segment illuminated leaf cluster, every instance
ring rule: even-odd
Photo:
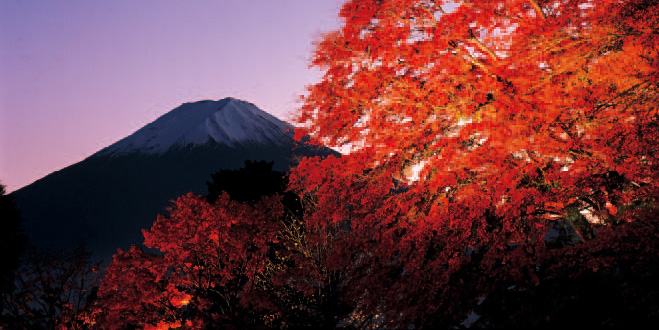
[[[232,201],[225,192],[211,205],[203,197],[190,194],[177,198],[169,216],[160,216],[151,229],[144,231],[146,248],[157,249],[159,253],[144,252],[138,245],[117,254],[109,268],[99,293],[104,309],[99,322],[110,328],[124,328],[132,326],[145,326],[155,329],[179,328],[194,329],[216,326],[229,326],[250,325],[251,317],[269,305],[267,296],[261,294],[261,281],[264,274],[270,244],[277,242],[276,234],[280,225],[279,218],[284,211],[278,197],[266,197],[253,205]]]
[[[658,100],[659,5],[652,1],[563,1],[541,0],[462,1],[376,0],[346,2],[340,14],[344,23],[341,29],[326,35],[317,45],[312,64],[325,70],[324,80],[310,87],[297,121],[306,128],[298,134],[310,134],[317,142],[351,151],[341,158],[304,160],[292,175],[294,187],[317,198],[316,211],[308,218],[308,224],[344,223],[347,227],[341,243],[326,263],[350,271],[349,297],[361,301],[365,313],[372,315],[381,310],[390,326],[454,326],[493,286],[512,283],[521,288],[540,285],[547,275],[542,267],[555,248],[571,249],[576,244],[613,244],[601,230],[647,219],[637,217],[633,210],[656,207],[659,133]]]

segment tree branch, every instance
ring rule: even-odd
[[[471,55],[460,50],[456,43],[450,44],[451,48],[460,56],[467,59],[468,60],[474,65],[482,69],[485,73],[490,74],[491,74],[488,68],[482,63],[476,59],[471,56]]]
[[[536,0],[529,0],[529,1],[536,12],[541,16],[543,20],[546,20],[546,16],[542,10],[542,9]]]
[[[471,36],[471,40],[477,44],[479,48],[490,56],[495,60],[499,59],[497,55],[490,49],[485,45],[476,37],[471,29],[469,29],[469,32]]]

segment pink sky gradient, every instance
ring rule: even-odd
[[[338,28],[341,0],[162,0],[154,1],[116,0],[109,1],[91,0],[1,0],[0,5],[0,179],[10,192],[52,172],[77,162],[124,137],[182,103],[206,99],[219,99],[230,96],[246,100],[283,119],[289,118],[306,86],[320,79],[320,72],[307,69],[313,43],[321,34]]]

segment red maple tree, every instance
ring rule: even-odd
[[[372,324],[388,323],[393,326],[454,326],[490,292],[501,286],[525,290],[540,285],[548,277],[546,261],[574,263],[574,259],[553,257],[555,249],[573,249],[576,245],[617,245],[615,236],[601,234],[636,221],[650,221],[659,195],[657,149],[659,145],[658,89],[659,67],[659,4],[655,1],[502,0],[498,1],[355,0],[347,2],[339,13],[344,23],[340,30],[327,34],[317,45],[312,64],[325,70],[323,81],[310,87],[297,120],[317,142],[351,151],[342,158],[307,159],[293,172],[293,187],[316,198],[315,213],[307,218],[309,225],[341,224],[345,230],[337,235],[337,251],[326,259],[326,264],[349,272],[352,285],[345,292],[347,298],[360,302],[358,312],[372,317]],[[647,251],[655,248],[638,244],[634,249]],[[583,261],[578,265],[586,270],[593,264]]]
[[[291,192],[284,193],[286,178],[283,173],[272,171],[270,163],[248,163],[245,168],[237,171],[224,170],[213,176],[214,183],[209,184],[209,196],[204,197],[190,194],[178,198],[170,209],[170,216],[159,216],[151,229],[144,231],[144,245],[153,251],[146,251],[136,244],[128,251],[119,251],[108,268],[91,318],[95,328],[196,329],[225,328],[229,329],[298,328],[332,329],[353,310],[351,305],[342,303],[337,295],[343,279],[341,271],[329,271],[322,263],[327,255],[332,253],[331,237],[326,236],[328,232],[305,226],[302,217],[306,203]],[[244,188],[244,182],[263,183],[263,178],[268,185]]]
[[[162,329],[178,328],[193,329],[218,327],[227,328],[244,328],[267,324],[274,318],[277,308],[272,305],[264,289],[263,279],[267,272],[267,255],[271,244],[277,242],[276,234],[280,226],[280,219],[283,209],[278,197],[265,197],[253,205],[230,200],[228,194],[224,193],[213,204],[209,204],[204,197],[191,194],[179,197],[171,209],[169,216],[159,216],[151,229],[144,231],[146,248],[157,249],[159,253],[146,252],[138,246],[118,253],[109,267],[99,292],[101,310],[96,324],[103,329],[131,328]]]

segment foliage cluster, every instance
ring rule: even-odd
[[[341,157],[305,158],[291,173],[286,193],[272,189],[262,195],[239,197],[241,191],[219,186],[212,198],[184,195],[144,233],[147,251],[137,247],[117,253],[100,288],[95,327],[102,329],[309,328],[401,328],[613,326],[650,324],[659,320],[659,240],[659,152],[659,2],[648,0],[504,0],[482,1],[401,0],[352,0],[344,4],[340,13],[344,25],[318,42],[312,64],[325,70],[323,81],[311,87],[299,112],[300,136],[309,135],[314,142],[351,151]]]

